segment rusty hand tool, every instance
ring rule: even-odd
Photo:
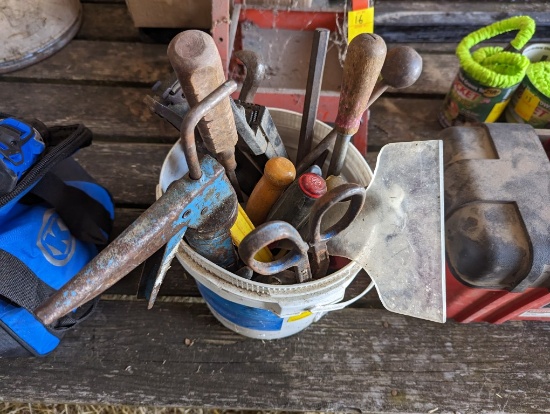
[[[309,65],[309,69],[305,95],[304,102],[304,107],[298,145],[296,160],[296,165],[311,151],[313,136],[313,129],[314,123],[317,117],[317,111],[322,85],[322,80],[327,50],[330,31],[326,29],[315,29],[314,34],[313,43]]]
[[[271,158],[266,164],[263,175],[254,188],[247,202],[245,210],[252,223],[257,226],[264,222],[272,207],[290,184],[294,181],[296,175],[295,168],[291,161],[283,157]]]
[[[415,83],[422,71],[422,58],[413,48],[406,46],[398,46],[388,51],[387,55],[381,70],[382,80],[376,84],[366,107],[368,109],[376,100],[389,86],[400,89],[405,88]],[[303,173],[324,151],[333,146],[336,139],[336,132],[332,131],[312,150],[296,165],[297,174]]]
[[[375,86],[368,103],[367,108],[371,106],[382,93],[390,87],[398,89],[406,88],[414,84],[421,74],[422,70],[422,57],[412,48],[408,46],[398,46],[389,50],[381,70],[381,74],[382,78]]]
[[[293,182],[279,198],[270,211],[267,217],[266,221],[277,220],[281,220],[287,222],[299,230],[306,222],[312,206],[316,200],[326,193],[326,183],[322,177],[314,173],[306,172]]]
[[[191,107],[195,106],[225,81],[221,59],[214,41],[210,35],[198,30],[187,30],[174,37],[168,47],[168,57],[178,79],[184,94]],[[198,129],[207,148],[225,168],[228,177],[240,200],[242,196],[236,175],[235,147],[238,139],[229,96],[221,102],[221,103],[206,114],[204,119],[199,122]]]
[[[307,234],[305,242],[296,229],[286,222],[280,221],[270,221],[258,227],[243,240],[239,248],[240,257],[248,266],[258,273],[265,275],[271,275],[280,273],[289,268],[298,266],[296,277],[299,284],[315,278],[325,277],[329,264],[329,256],[327,250],[327,241],[334,237],[348,227],[354,220],[361,210],[365,197],[365,189],[357,184],[345,184],[324,195],[315,202],[310,215]],[[289,252],[279,259],[271,262],[264,263],[253,260],[254,255],[258,249],[279,241]],[[338,203],[345,200],[350,200],[346,210],[336,223],[322,233],[321,224],[324,214]],[[309,260],[310,265],[306,267],[303,263]],[[304,248],[306,253],[304,258]]]
[[[258,273],[264,275],[271,275],[280,273],[288,269],[294,270],[296,277],[296,282],[301,283],[311,280],[312,276],[307,253],[309,248],[295,228],[287,222],[279,221],[270,221],[259,226],[245,237],[242,241],[239,247],[239,255],[244,263],[253,270]],[[254,258],[258,251],[267,246],[283,239],[290,246],[290,250],[283,258],[269,262],[259,262]]]
[[[213,219],[220,216],[219,212],[224,203],[237,205],[236,195],[225,174],[222,166],[210,156],[206,155],[199,161],[196,151],[194,136],[194,129],[200,119],[217,104],[228,97],[238,87],[234,81],[229,81],[221,86],[188,113],[182,125],[182,134],[183,146],[190,172],[182,178],[173,182],[162,196],[120,235],[83,268],[76,276],[36,309],[36,316],[48,325],[100,294],[126,275],[163,246],[167,244],[161,266],[152,289],[149,306],[153,304],[165,274],[182,238],[189,227],[197,228]],[[221,252],[223,260],[236,260],[230,256],[234,250],[228,233],[229,246],[227,252]],[[222,249],[222,245],[215,247]]]
[[[335,123],[337,134],[335,145],[328,171],[328,175],[339,175],[344,163],[347,151],[347,147],[352,136],[357,132],[363,112],[366,110],[369,99],[383,64],[386,54],[386,44],[380,36],[373,34],[359,34],[349,44],[343,70],[342,86],[337,117]]]
[[[238,146],[243,152],[251,153],[258,162],[264,166],[267,159],[275,157],[288,157],[285,147],[269,112],[265,106],[253,104],[238,100],[234,101],[232,99],[231,104],[239,137]]]
[[[266,66],[257,53],[249,50],[239,50],[234,54],[244,65],[246,69],[246,74],[239,96],[239,101],[252,103],[256,92],[259,86],[266,76]]]

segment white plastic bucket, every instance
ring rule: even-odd
[[[204,299],[214,316],[226,327],[245,336],[261,339],[273,339],[285,337],[300,332],[328,311],[343,308],[366,293],[372,285],[356,297],[346,302],[342,302],[346,289],[362,268],[353,261],[341,269],[321,279],[305,283],[292,285],[268,285],[247,280],[223,269],[196,253],[182,240],[176,256],[186,270],[195,280]],[[271,115],[291,159],[295,159],[301,122],[301,114],[280,109],[270,109]],[[367,186],[372,178],[372,171],[357,149],[350,145],[341,175],[349,182],[353,182]],[[161,171],[160,183],[157,189],[157,198],[170,182],[185,174],[186,168],[177,142],[166,158]],[[317,120],[314,129],[314,142],[318,142],[328,134],[333,128]]]
[[[0,37],[2,41],[0,48],[0,73],[5,73],[23,68],[48,57],[68,43],[78,31],[82,20],[82,8],[80,0],[2,0],[2,11],[0,18]]]

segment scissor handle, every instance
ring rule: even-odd
[[[307,253],[309,246],[304,241],[296,229],[287,222],[277,220],[264,223],[245,236],[238,248],[240,257],[244,263],[256,272],[263,275],[272,275],[281,272],[290,268],[296,268],[297,279],[299,283],[311,280],[311,273]],[[281,258],[270,262],[261,262],[253,258],[263,248],[279,240],[287,240],[292,247],[290,251]]]
[[[341,232],[349,226],[354,220],[362,209],[366,196],[366,192],[365,188],[357,184],[351,183],[346,183],[332,189],[317,200],[312,207],[309,218],[308,241],[311,246],[316,246],[327,241]],[[321,232],[321,223],[323,215],[332,207],[339,202],[350,200],[349,206],[345,213],[339,221],[323,232]]]

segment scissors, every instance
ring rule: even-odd
[[[365,188],[357,184],[346,183],[334,188],[315,201],[311,209],[305,240],[293,226],[283,221],[271,221],[258,226],[243,239],[239,247],[239,254],[243,262],[254,271],[262,275],[273,275],[292,268],[295,273],[297,282],[302,283],[325,276],[328,270],[329,262],[329,255],[327,249],[327,242],[347,228],[352,223],[363,207],[366,195]],[[260,249],[277,242],[282,242],[289,251],[281,258],[268,262],[260,262],[253,258]],[[324,214],[338,202],[350,200],[347,210],[338,221],[323,232],[321,230],[321,224]]]

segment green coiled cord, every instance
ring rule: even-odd
[[[531,64],[527,70],[526,74],[529,80],[537,90],[543,94],[550,99],[550,61],[542,61],[535,63]]]
[[[528,16],[518,16],[497,22],[471,33],[462,39],[456,50],[456,55],[458,56],[461,68],[471,77],[485,86],[499,88],[509,88],[519,83],[523,79],[530,64],[529,58],[518,53],[532,37],[535,30],[535,21]],[[506,51],[501,47],[483,47],[470,54],[471,48],[481,42],[496,36],[514,30],[518,30],[517,36],[509,43],[517,52]]]

